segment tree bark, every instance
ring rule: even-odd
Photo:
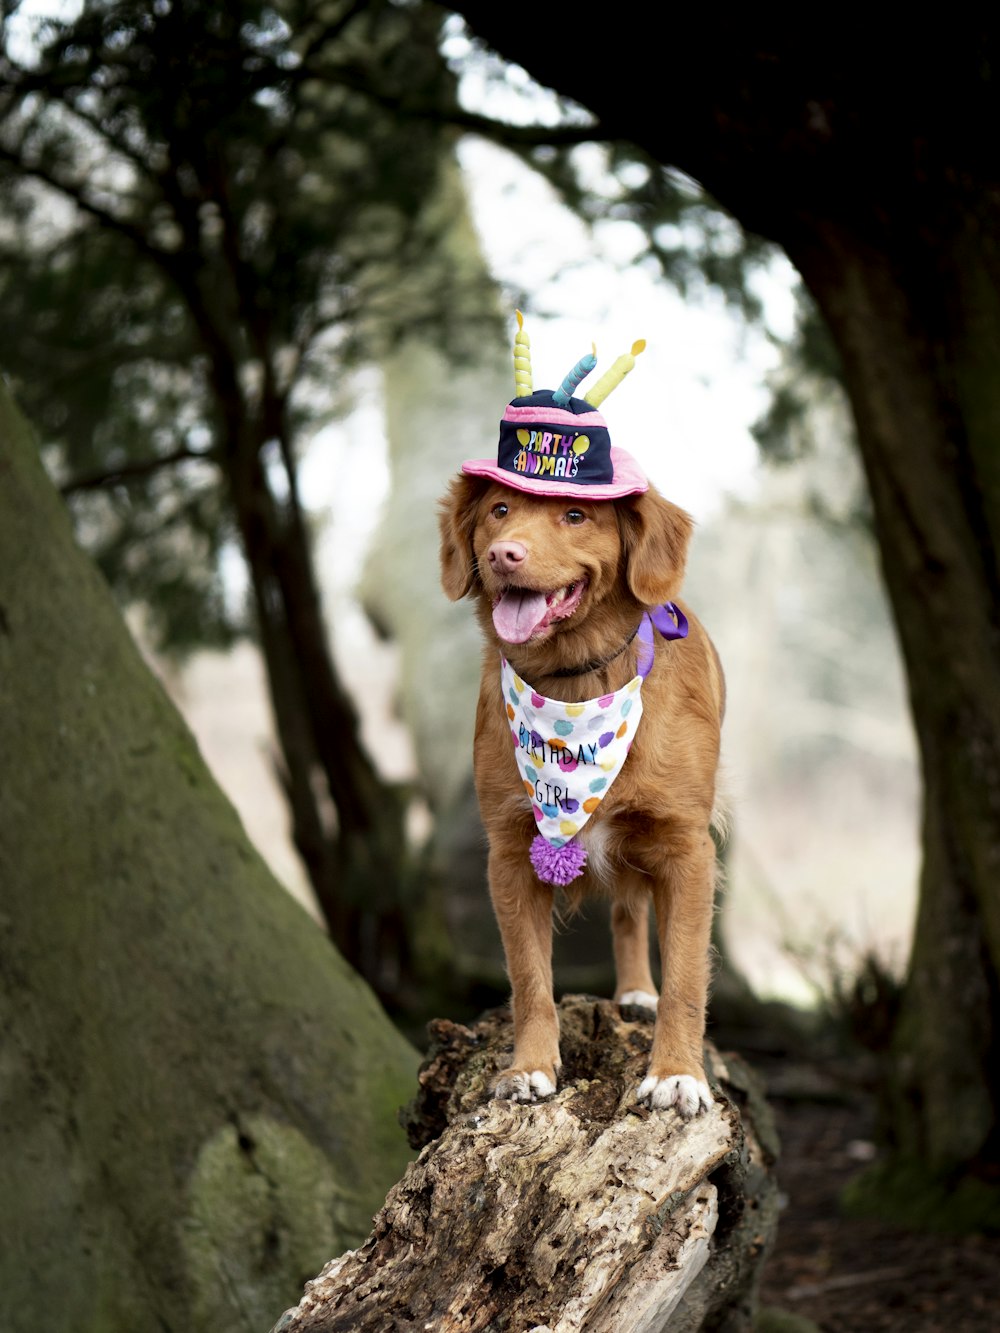
[[[923,771],[923,863],[917,923],[886,1105],[886,1126],[903,1170],[911,1177],[918,1164],[944,1184],[952,1184],[955,1171],[987,1184],[1000,1168],[997,1110],[1000,1104],[1000,800],[1000,475],[1000,266],[996,239],[1000,213],[996,198],[958,198],[924,209],[920,237],[907,225],[903,240],[892,242],[903,221],[897,214],[880,244],[836,230],[796,255],[840,348],[872,495],[883,566],[904,655]]]
[[[0,1108],[0,1326],[12,1333],[186,1329],[208,1333],[260,1333],[333,1249],[357,1242],[409,1154],[394,1113],[411,1089],[417,1058],[323,934],[269,874],[205,767],[185,726],[142,662],[102,580],[74,545],[66,511],[45,477],[24,423],[0,394],[0,1030],[4,1031]]]
[[[274,1333],[378,1333],[386,1329],[511,1333],[604,1333],[751,1329],[757,1276],[777,1218],[776,1186],[770,1169],[777,1149],[770,1114],[750,1072],[737,1058],[706,1048],[716,1100],[710,1111],[685,1123],[675,1112],[651,1112],[634,1104],[651,1045],[652,1015],[583,996],[571,996],[559,1005],[563,1062],[561,1089],[545,1103],[524,1105],[490,1099],[489,1080],[508,1061],[512,1034],[507,1011],[491,1013],[470,1028],[442,1022],[432,1025],[433,1045],[420,1073],[421,1092],[407,1113],[412,1144],[424,1150],[389,1196],[365,1245],[333,1261],[308,1285],[302,1302],[276,1323]]]

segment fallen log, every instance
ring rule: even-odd
[[[403,1114],[413,1146],[423,1150],[389,1194],[365,1245],[334,1260],[307,1286],[301,1304],[283,1315],[271,1333],[640,1333],[749,1330],[752,1326],[759,1270],[777,1219],[776,1188],[771,1170],[777,1150],[771,1115],[753,1075],[741,1060],[706,1044],[706,1065],[715,1100],[711,1110],[686,1122],[674,1111],[651,1111],[634,1103],[653,1035],[650,1011],[572,995],[559,1005],[563,1069],[557,1094],[531,1106],[489,1099],[490,1079],[508,1062],[513,1036],[507,1011],[492,1012],[470,1027],[441,1020],[431,1025],[432,1045],[420,1073],[420,1093]]]

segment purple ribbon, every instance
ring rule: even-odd
[[[644,680],[652,667],[655,653],[653,627],[667,640],[672,640],[686,637],[688,633],[688,622],[683,612],[672,601],[644,612],[638,632],[639,647],[638,652],[638,673]]]

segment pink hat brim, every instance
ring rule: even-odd
[[[635,459],[626,450],[611,446],[610,453],[613,470],[613,481],[600,484],[582,484],[519,474],[499,467],[494,459],[465,460],[460,470],[465,474],[487,478],[500,484],[529,494],[557,498],[569,498],[595,501],[616,499],[631,494],[644,493],[649,487],[648,481]]]

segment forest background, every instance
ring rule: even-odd
[[[22,12],[7,15],[2,117],[4,329],[0,357],[88,545],[199,730],[195,651],[252,637],[265,671],[275,734],[257,731],[262,783],[276,776],[306,876],[270,841],[278,872],[305,887],[339,947],[410,1032],[441,1004],[468,1007],[503,990],[477,863],[467,766],[476,647],[468,615],[439,598],[433,556],[433,502],[462,456],[487,448],[506,397],[510,306],[527,309],[542,372],[554,382],[594,337],[609,357],[645,332],[653,345],[621,394],[620,433],[668,495],[693,509],[701,527],[687,590],[719,642],[733,688],[728,744],[738,806],[724,936],[729,955],[761,992],[837,998],[872,971],[898,996],[915,899],[917,778],[901,674],[877,580],[876,543],[831,344],[773,244],[736,227],[686,174],[620,133],[598,134],[591,117],[481,52],[457,20],[425,6],[214,6],[90,4],[39,34],[26,57]],[[479,201],[455,166],[480,154],[461,136],[476,131],[544,179]],[[554,265],[537,239],[564,227],[556,197],[591,225],[572,265]],[[598,956],[588,936],[561,944],[564,984],[600,986]],[[716,502],[680,465],[692,453],[711,461],[703,476],[742,473],[741,495]],[[500,226],[508,253],[481,247],[504,210],[529,215],[536,232]],[[751,480],[745,437],[751,425],[772,463]],[[387,642],[372,636],[345,595],[362,569],[362,606]],[[702,338],[701,388],[676,373]],[[427,709],[428,680],[454,704],[454,722]],[[679,286],[684,302],[646,295],[654,282]],[[506,169],[495,155],[478,174],[493,186]],[[613,277],[594,268],[594,249],[613,252]],[[947,1170],[971,1159],[942,1142]],[[638,312],[662,329],[662,342],[633,323]],[[718,410],[740,383],[741,414]],[[725,449],[739,431],[743,454]]]

